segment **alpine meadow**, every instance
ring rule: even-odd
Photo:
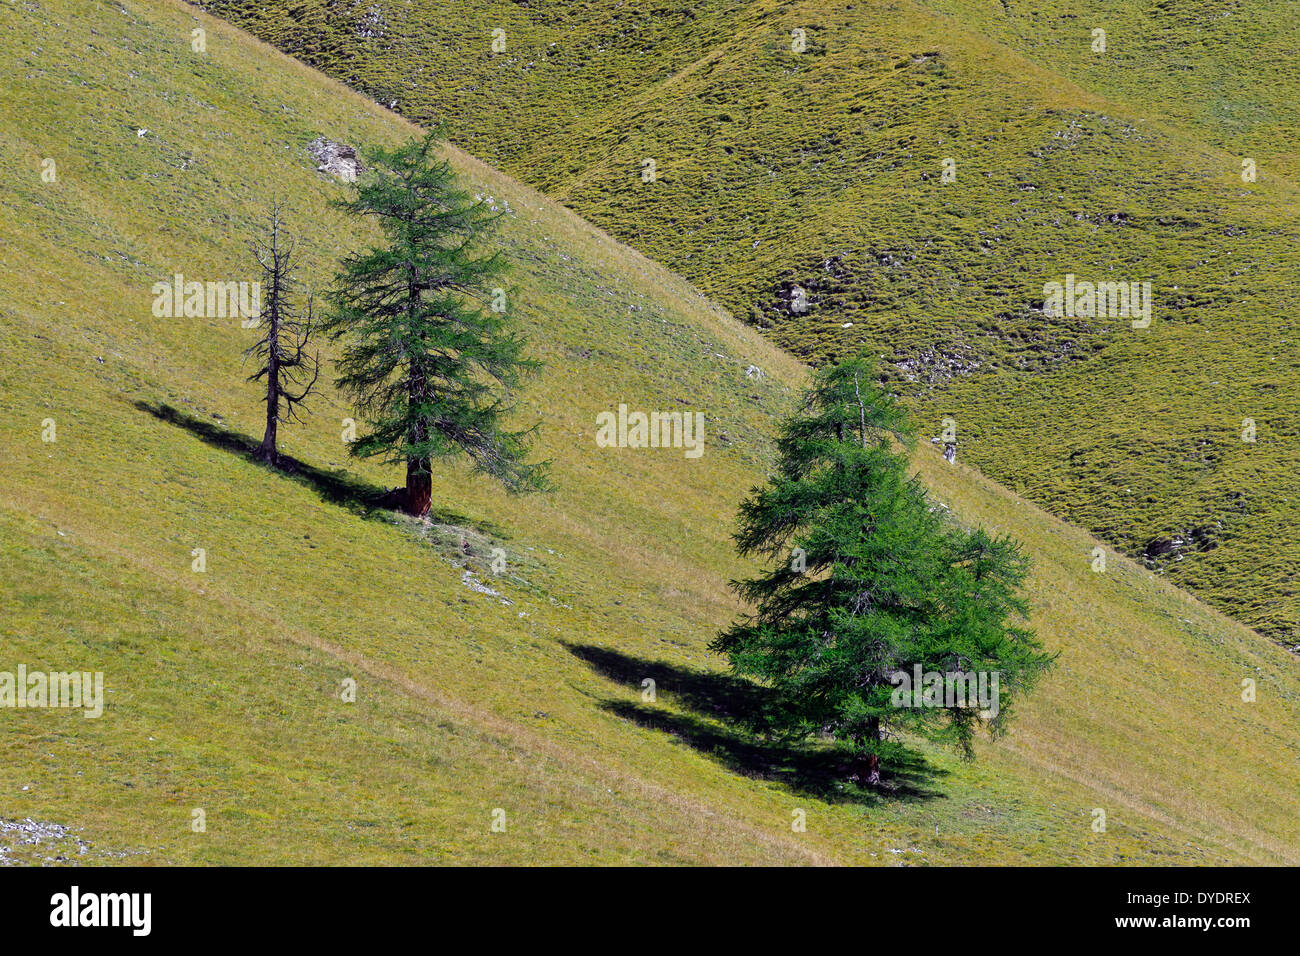
[[[1300,647],[1300,342],[1294,330],[1294,289],[1300,282],[1300,73],[1294,61],[1300,6],[1289,0],[1104,0],[899,0],[895,2],[746,0],[645,4],[615,0],[530,4],[499,0],[465,0],[450,19],[438,3],[343,4],[326,0],[209,0],[203,5],[419,122],[450,121],[457,144],[544,192],[685,277],[716,302],[801,359],[819,362],[867,351],[933,434],[951,417],[963,458],[1020,495],[1090,532],[1257,630]],[[1046,288],[1071,276],[1084,283],[1146,284],[1151,315],[1134,326],[1128,308],[1051,311]]]
[[[162,927],[167,883],[200,894],[192,868],[242,868],[210,885],[232,913],[374,905],[385,867],[948,867],[1037,867],[1285,868],[1300,864],[1300,427],[1300,341],[1290,300],[1300,276],[1300,89],[1294,4],[1215,2],[658,2],[16,0],[0,10],[0,411],[0,863],[59,874],[32,919],[74,927],[92,880],[63,867],[101,866],[154,892],[152,919]],[[1234,890],[1221,879],[1167,888]]]

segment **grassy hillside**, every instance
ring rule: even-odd
[[[918,763],[893,770],[898,789],[877,797],[840,783],[826,753],[788,751],[743,737],[729,718],[745,697],[704,646],[737,609],[723,582],[743,571],[727,541],[735,506],[770,458],[766,435],[804,379],[798,364],[673,275],[526,187],[456,151],[452,161],[476,187],[508,207],[502,238],[519,284],[515,307],[547,374],[523,396],[521,421],[543,420],[541,454],[555,458],[556,493],[517,501],[457,470],[436,476],[434,524],[416,525],[370,506],[398,471],[348,461],[340,435],[348,407],[325,385],[305,424],[282,433],[300,468],[291,478],[253,464],[240,450],[258,434],[260,405],[239,358],[252,334],[230,319],[153,317],[151,284],[175,273],[211,280],[251,278],[247,242],[273,196],[281,197],[315,284],[325,281],[334,258],[369,238],[327,206],[346,187],[316,171],[305,146],[320,134],[351,144],[396,143],[415,132],[406,122],[218,21],[166,0],[94,5],[54,0],[10,6],[0,24],[0,54],[13,69],[0,98],[0,612],[0,668],[103,670],[109,702],[99,720],[64,711],[0,710],[7,750],[0,775],[0,860],[175,863],[847,863],[860,864],[1300,862],[1298,680],[1285,651],[1117,555],[1102,575],[1089,570],[1093,541],[963,466],[923,449],[915,464],[947,508],[1023,539],[1034,557],[1034,624],[1061,664],[1024,708],[1013,735],[967,764],[917,741]],[[623,402],[645,409],[696,408],[708,415],[704,456],[596,449],[594,414]],[[9,824],[29,817],[53,836],[35,844]],[[507,550],[508,570],[498,578],[484,565],[493,546]],[[206,29],[206,53],[190,50],[194,28]],[[42,160],[55,159],[57,182],[41,181]],[[1259,685],[1254,703],[1240,700],[1245,677]],[[346,679],[357,680],[356,703],[339,698]],[[644,678],[657,680],[658,700],[642,700]],[[206,811],[206,833],[191,831],[193,810]],[[506,832],[491,832],[493,810],[505,810]],[[807,832],[791,831],[797,809],[807,811]]]
[[[884,358],[891,377],[935,434],[952,417],[963,458],[1035,502],[1094,533],[1280,642],[1300,643],[1300,434],[1293,411],[1300,402],[1300,355],[1290,313],[1300,271],[1296,139],[1300,126],[1300,72],[1294,68],[1295,3],[1122,0],[1089,4],[972,0],[632,3],[616,0],[534,5],[488,0],[457,4],[454,18],[443,3],[211,0],[205,5],[419,121],[450,118],[457,144],[531,183],[690,279],[708,295],[802,358],[820,360],[865,346]],[[1154,316],[1145,330],[1123,317],[1055,317],[1044,313],[1044,286],[1071,273],[1082,279],[1150,283]],[[1094,28],[1107,30],[1105,52],[1092,51]],[[1255,181],[1243,182],[1242,160],[1255,160]],[[642,181],[645,160],[654,160],[654,182]]]
[[[1226,153],[1256,158],[1265,173],[1294,183],[1300,180],[1300,73],[1295,68],[1295,38],[1300,32],[1300,7],[1293,3],[1264,0],[1162,0],[1158,2],[1099,0],[1081,4],[1056,0],[925,0],[926,7],[945,14],[953,24],[995,39],[1038,64],[1148,120],[1167,120]],[[1106,31],[1106,50],[1102,56],[1092,51],[1092,30]]]

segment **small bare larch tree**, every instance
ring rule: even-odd
[[[319,353],[308,354],[307,348],[315,326],[313,298],[309,293],[302,309],[295,304],[295,280],[292,273],[294,244],[283,228],[277,203],[271,209],[266,237],[253,242],[252,249],[261,267],[264,307],[258,327],[262,337],[245,352],[245,357],[255,356],[262,367],[248,381],[266,380],[266,426],[263,440],[256,453],[259,459],[273,465],[278,464],[277,427],[280,422],[300,421],[297,411],[312,389],[319,374]]]

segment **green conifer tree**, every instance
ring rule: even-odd
[[[728,655],[734,671],[763,680],[778,692],[775,727],[799,736],[827,730],[851,750],[856,779],[874,786],[881,782],[880,757],[899,753],[894,732],[907,727],[949,738],[968,757],[980,710],[971,706],[946,706],[949,696],[921,698],[900,697],[903,673],[911,682],[918,664],[924,674],[961,675],[997,674],[997,701],[987,726],[994,735],[1005,729],[1014,696],[1027,689],[1052,660],[1021,621],[1028,608],[1019,593],[1028,565],[1014,541],[950,525],[929,503],[919,481],[908,474],[907,450],[915,441],[903,408],[875,386],[872,364],[855,359],[819,371],[801,412],[784,424],[778,441],[779,463],[775,474],[741,505],[736,541],[741,554],[778,560],[772,571],[732,585],[757,610],[717,637],[712,648]]]
[[[481,256],[477,248],[494,226],[498,213],[460,188],[449,163],[435,157],[441,130],[391,150],[376,149],[367,156],[372,172],[340,207],[356,217],[374,217],[383,231],[383,242],[343,260],[331,297],[332,309],[324,325],[333,338],[344,338],[338,385],[351,395],[371,427],[351,447],[352,454],[406,464],[406,483],[400,506],[410,515],[423,516],[430,510],[432,462],[466,454],[477,470],[499,480],[511,492],[546,488],[546,463],[530,464],[524,460],[535,428],[510,432],[502,425],[520,380],[540,367],[523,355],[524,343],[501,308],[504,293],[489,286],[503,274],[505,264],[499,252]]]

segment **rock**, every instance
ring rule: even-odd
[[[14,848],[35,847],[53,844],[56,849],[76,847],[78,854],[84,854],[90,849],[90,845],[75,834],[70,827],[59,824],[39,821],[29,817],[21,820],[11,820],[0,818],[0,834],[4,834],[13,846],[0,842],[0,865],[7,865],[16,862],[11,855]],[[65,855],[60,853],[59,858],[64,859]]]
[[[1160,537],[1150,540],[1145,547],[1142,556],[1149,567],[1158,564],[1161,559],[1171,557],[1180,561],[1184,559],[1184,551],[1193,550],[1200,552],[1210,551],[1218,547],[1217,535],[1222,526],[1222,522],[1217,520],[1211,525],[1199,525],[1173,533],[1167,537]]]
[[[387,25],[384,19],[382,8],[372,5],[367,11],[354,25],[354,34],[361,39],[366,40],[384,37]]]
[[[345,182],[354,182],[364,168],[358,157],[354,147],[332,141],[324,137],[319,137],[308,145],[308,151],[318,164],[317,170],[335,176]]]
[[[1176,552],[1177,548],[1172,538],[1155,538],[1148,542],[1144,550],[1144,557],[1149,560]]]
[[[501,595],[501,593],[478,581],[476,575],[470,571],[466,570],[462,572],[461,583],[472,590],[478,593],[498,598],[502,604],[508,605],[513,603]]]

